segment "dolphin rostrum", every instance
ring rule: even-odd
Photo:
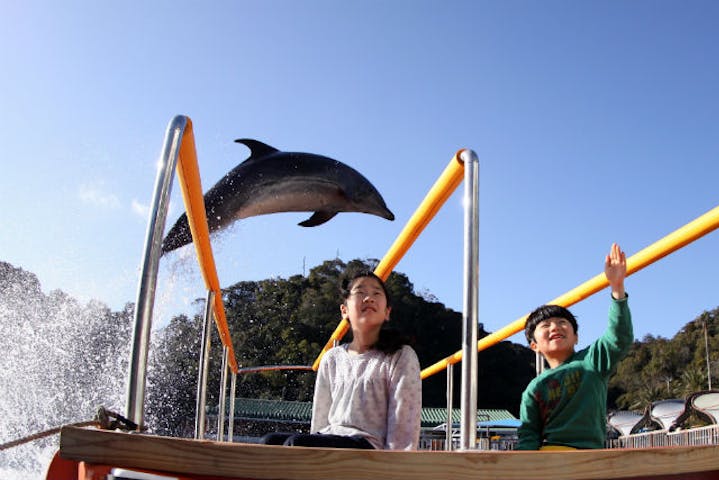
[[[204,199],[210,233],[221,230],[237,220],[253,216],[281,212],[296,212],[311,211],[313,215],[298,224],[307,228],[327,222],[339,212],[357,212],[373,214],[389,220],[394,220],[394,215],[387,207],[381,195],[367,179],[354,169],[334,159],[314,154],[282,151],[254,139],[239,139],[235,141],[245,145],[252,151],[250,157],[229,172],[204,194]],[[192,239],[186,215],[183,213],[170,230],[162,244],[163,254],[191,243]]]

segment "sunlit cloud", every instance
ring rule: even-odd
[[[115,194],[104,191],[102,184],[82,184],[79,188],[78,197],[82,202],[103,208],[116,209],[120,207],[120,202],[118,198]]]
[[[143,219],[147,219],[148,217],[150,208],[149,205],[144,204],[135,199],[133,199],[131,203],[131,209],[133,213],[134,213]]]

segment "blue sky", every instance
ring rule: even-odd
[[[602,271],[603,257],[615,240],[631,255],[718,205],[719,109],[719,3],[710,1],[305,1],[4,2],[0,10],[0,143],[2,147],[0,259],[37,274],[46,293],[59,288],[84,301],[97,299],[116,309],[134,300],[156,165],[167,124],[178,113],[192,118],[205,190],[248,155],[233,139],[252,137],[282,150],[312,152],[336,158],[359,170],[380,190],[397,221],[348,212],[319,227],[307,230],[295,225],[309,215],[290,213],[244,219],[214,241],[221,284],[300,274],[327,259],[381,258],[458,148],[472,148],[480,157],[480,321],[492,332]],[[648,334],[670,337],[700,313],[718,306],[719,233],[715,232],[626,280],[638,339]],[[462,212],[457,192],[396,269],[407,274],[419,292],[430,292],[452,309],[462,309]],[[188,247],[162,261],[156,326],[205,295]],[[608,290],[572,308],[579,320],[581,345],[600,335],[606,323]],[[170,223],[180,215],[179,187],[174,185]]]

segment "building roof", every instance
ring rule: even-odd
[[[309,422],[312,414],[312,402],[307,402],[245,398],[236,398],[235,405],[235,418],[259,419],[268,420]]]
[[[312,413],[312,402],[308,402],[244,398],[236,398],[235,405],[235,418],[240,419],[270,420],[275,421],[310,423]],[[424,407],[422,411],[422,427],[433,427],[446,422],[447,413],[445,408],[435,407]],[[484,421],[511,420],[516,418],[510,412],[504,409],[478,409],[477,416],[478,421]],[[461,418],[461,409],[453,409],[452,414],[453,422],[459,422]],[[208,410],[216,415],[217,407]]]
[[[422,427],[432,427],[446,422],[447,418],[447,412],[446,408],[436,407],[426,407],[422,409]],[[510,412],[504,409],[477,409],[477,422],[516,419]],[[452,410],[452,422],[461,422],[461,411],[458,407]]]

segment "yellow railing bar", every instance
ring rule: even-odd
[[[213,310],[215,320],[222,343],[228,350],[229,365],[233,372],[237,374],[238,368],[226,318],[218,276],[209,237],[209,231],[197,159],[194,137],[191,120],[188,118],[181,144],[179,157],[176,170],[186,210],[186,214],[194,243],[201,272],[207,289],[215,293]]]
[[[454,156],[407,223],[374,271],[377,276],[386,280],[391,272],[417,238],[462,181],[464,173],[464,166],[460,156],[463,150],[459,150]],[[334,343],[342,338],[349,329],[349,321],[342,319],[311,367],[316,371],[319,367],[319,362],[326,351],[333,347]]]
[[[627,276],[632,274],[711,232],[719,227],[719,205],[711,210],[630,257],[627,261]],[[547,303],[569,307],[605,288],[608,284],[605,274],[601,273],[566,293]],[[518,319],[497,331],[492,333],[478,341],[477,345],[478,351],[482,351],[523,330],[528,314]],[[454,364],[462,360],[462,351],[460,350],[440,361],[422,370],[421,375],[422,379],[445,370],[448,364]]]
[[[464,165],[460,155],[463,150],[459,150],[450,161],[445,169],[425,197],[376,268],[373,272],[385,281],[391,272],[406,253],[414,242],[444,204],[462,182],[464,173]]]

